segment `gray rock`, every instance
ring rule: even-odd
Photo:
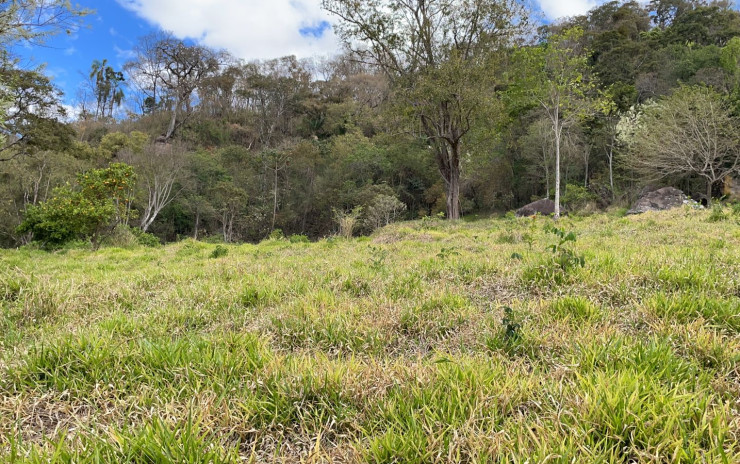
[[[736,200],[740,200],[740,176],[736,177],[730,176],[728,175],[724,180],[723,195],[727,196],[729,199]]]
[[[665,187],[642,195],[626,214],[639,214],[650,211],[660,211],[680,207],[689,199],[682,191],[672,187]]]
[[[547,199],[542,199],[531,203],[522,207],[516,211],[516,217],[527,217],[537,215],[543,215],[547,216],[553,214],[555,210],[555,205],[554,201]]]

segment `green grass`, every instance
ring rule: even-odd
[[[740,463],[740,227],[735,220],[713,220],[711,211],[678,210],[632,217],[605,215],[564,218],[557,227],[577,236],[553,253],[557,238],[545,229],[548,219],[495,219],[455,223],[429,220],[391,225],[368,239],[328,239],[309,244],[302,238],[269,240],[257,245],[216,245],[189,240],[159,248],[105,248],[95,252],[71,248],[53,254],[31,249],[0,251],[0,461],[23,463],[208,463],[272,462],[471,463]]]

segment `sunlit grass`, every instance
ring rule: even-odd
[[[105,248],[95,252],[72,248],[51,253],[30,249],[0,252],[0,460],[4,462],[115,463],[360,462],[390,463],[483,462],[520,463],[740,462],[740,371],[740,223],[709,220],[710,212],[679,210],[633,217],[597,216],[563,218],[557,227],[577,235],[566,247],[586,264],[562,266],[550,248],[555,236],[544,229],[549,219],[496,219],[449,224],[436,219],[390,225],[372,237],[352,240],[330,238],[314,243],[272,239],[256,245],[217,245],[189,240],[159,248]]]

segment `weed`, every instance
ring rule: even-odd
[[[724,208],[720,202],[715,202],[712,207],[708,220],[710,222],[717,222],[724,221],[728,219],[728,215],[725,213]]]
[[[212,251],[210,254],[210,258],[215,259],[223,257],[228,255],[228,249],[225,247],[221,245],[217,245]]]
[[[290,243],[308,243],[310,242],[309,238],[305,235],[291,235],[289,238]]]
[[[545,228],[545,231],[554,235],[557,241],[545,249],[551,253],[546,257],[541,257],[539,261],[525,269],[522,276],[525,282],[537,284],[548,282],[555,284],[560,284],[564,283],[567,275],[577,268],[585,266],[585,256],[575,252],[571,245],[576,242],[576,236],[574,232],[569,232],[552,226],[548,224]]]
[[[460,254],[454,247],[446,248],[444,246],[436,256],[441,260],[445,260],[452,256],[459,256]]]
[[[369,249],[371,255],[370,260],[369,267],[373,270],[377,272],[382,270],[385,266],[385,262],[388,257],[390,253],[387,249],[380,247],[370,246]]]

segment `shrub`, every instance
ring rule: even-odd
[[[545,248],[552,253],[548,256],[542,257],[538,263],[525,269],[523,276],[525,281],[536,283],[544,283],[559,284],[565,282],[565,276],[576,268],[585,266],[585,258],[582,254],[578,254],[572,249],[570,245],[576,243],[576,235],[572,232],[568,232],[549,225],[544,230],[556,236],[557,242]]]
[[[589,203],[593,203],[597,201],[598,197],[583,186],[575,184],[568,184],[561,200],[563,205],[572,211],[576,211],[585,208]]]
[[[350,212],[334,209],[335,219],[339,227],[339,235],[348,239],[352,237],[363,209],[361,206],[353,208]]]
[[[272,231],[271,232],[268,237],[269,240],[284,240],[285,236],[282,230],[282,229],[277,228]]]
[[[131,231],[136,238],[138,244],[142,246],[149,247],[160,247],[161,243],[158,237],[153,234],[144,231],[138,228],[132,228]]]
[[[113,163],[108,168],[94,170],[77,175],[77,189],[67,186],[56,188],[48,201],[28,208],[25,219],[17,229],[18,233],[31,233],[33,240],[43,243],[47,247],[55,248],[75,239],[90,240],[95,248],[100,244],[100,239],[113,231],[118,224],[126,224],[132,213],[130,206],[135,177],[132,167],[122,163]]]
[[[289,238],[290,243],[307,243],[309,242],[309,238],[305,235],[291,235]]]
[[[728,218],[724,211],[723,206],[717,201],[712,207],[708,220],[711,222],[718,222],[726,220]]]
[[[215,259],[228,255],[228,249],[225,247],[221,245],[217,245],[213,250],[210,255],[210,258]]]
[[[376,229],[387,225],[397,220],[407,209],[406,205],[393,195],[379,194],[373,200],[372,204],[368,207],[365,220],[366,224],[369,229]]]

